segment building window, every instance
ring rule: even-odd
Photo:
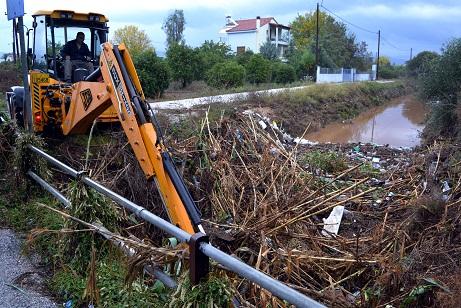
[[[237,54],[244,54],[245,52],[245,46],[238,46],[237,49]]]

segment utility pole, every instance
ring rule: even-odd
[[[412,47],[410,50],[410,62],[412,59]]]
[[[21,63],[22,72],[23,76],[24,96],[24,106],[25,104],[24,113],[24,120],[25,126],[29,132],[33,132],[33,120],[31,108],[30,96],[30,92],[28,79],[28,75],[29,71],[26,51],[24,31],[23,17],[21,15],[18,19],[18,30],[20,38]]]
[[[376,80],[380,79],[379,78],[379,67],[380,51],[380,29],[378,32],[378,45],[377,58],[376,75]]]
[[[13,30],[12,32],[13,34],[12,41],[13,39],[12,43],[13,51],[12,49],[13,55],[13,62],[16,63],[16,46],[17,42],[16,27],[16,21],[14,18],[12,21]]]
[[[316,19],[316,69],[317,71],[317,66],[319,66],[319,4],[317,1]]]
[[[14,39],[16,46],[16,50],[20,49],[21,53],[21,64],[23,79],[23,86],[24,92],[23,105],[26,107],[23,109],[24,113],[24,120],[25,126],[29,132],[33,132],[33,126],[31,108],[30,96],[28,72],[28,63],[27,59],[25,42],[23,17],[24,15],[24,0],[7,0],[7,12],[8,20],[13,20],[14,30]],[[17,33],[19,33],[20,44],[17,44]],[[16,17],[19,21],[15,22]]]

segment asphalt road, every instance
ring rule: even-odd
[[[62,306],[57,304],[47,297],[43,295],[46,291],[46,284],[40,269],[35,267],[32,263],[30,258],[21,254],[21,241],[17,235],[10,229],[0,229],[0,307],[16,308],[17,307],[57,307]]]

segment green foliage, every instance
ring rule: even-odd
[[[196,48],[196,56],[197,64],[195,65],[194,80],[202,80],[206,78],[206,74],[215,64],[223,62],[230,58],[230,52],[231,50],[229,46],[221,42],[215,43],[212,41],[205,41],[200,47]]]
[[[413,305],[420,306],[425,306],[426,299],[433,296],[435,289],[439,288],[449,293],[451,292],[447,287],[439,282],[432,278],[423,278],[424,283],[418,285],[413,288],[410,292],[404,299],[401,304],[401,307],[405,308],[415,306]]]
[[[439,56],[436,52],[428,51],[424,51],[417,54],[414,58],[409,61],[408,61],[406,66],[408,75],[412,77],[417,77],[422,73],[423,73],[426,67],[431,61],[435,59]]]
[[[457,127],[458,121],[458,117],[456,113],[456,105],[449,102],[443,101],[437,101],[430,104],[431,110],[426,125],[424,132],[424,137],[428,140],[434,140],[440,137],[452,136],[456,134]]]
[[[265,43],[261,45],[260,50],[260,54],[266,59],[270,60],[274,60],[278,58],[278,51],[276,46],[268,39]]]
[[[289,83],[294,82],[296,78],[296,74],[294,69],[292,66],[285,63],[278,62],[274,62],[272,68],[272,78],[274,82],[279,83],[285,84]]]
[[[229,307],[231,304],[233,293],[229,279],[224,275],[217,276],[216,274],[210,273],[207,281],[195,286],[191,285],[188,275],[184,275],[183,279],[180,283],[177,290],[175,291],[169,304],[169,307],[192,307],[196,308],[217,307]]]
[[[29,170],[33,170],[43,178],[46,179],[49,177],[49,173],[48,166],[45,160],[41,157],[32,154],[28,148],[29,144],[39,148],[43,148],[45,143],[43,139],[39,136],[32,133],[23,132],[16,137],[13,155],[13,164],[16,168],[15,167],[17,181],[20,185],[24,185],[26,182],[27,173]]]
[[[133,57],[147,51],[155,52],[150,39],[146,32],[133,25],[128,25],[116,30],[115,30],[113,38],[114,43],[119,44],[124,43]]]
[[[167,292],[161,284],[150,287],[145,283],[143,278],[137,278],[131,285],[126,286],[124,282],[127,270],[123,264],[123,260],[116,258],[107,258],[107,257],[98,262],[96,270],[96,281],[100,296],[99,306],[104,307],[161,307],[165,305]],[[85,274],[81,275],[77,273],[71,268],[64,268],[57,271],[54,275],[51,282],[51,288],[65,300],[72,300],[75,308],[84,304],[83,297],[87,279]]]
[[[290,51],[288,56],[287,56],[289,65],[292,65],[298,78],[303,78],[306,76],[314,74],[315,57],[313,53],[308,49],[304,48],[304,49],[295,48],[294,46],[291,46]]]
[[[212,68],[207,74],[207,84],[213,87],[220,88],[226,88],[242,86],[245,76],[245,68],[234,61],[229,60],[225,62],[215,64]]]
[[[185,29],[185,24],[186,24],[184,16],[183,10],[176,10],[170,14],[164,22],[162,28],[166,34],[166,38],[167,46],[170,47],[175,44],[184,44],[184,38],[183,33]]]
[[[137,279],[127,286],[124,284],[127,271],[121,260],[104,260],[99,262],[97,270],[97,281],[100,292],[101,300],[100,300],[104,307],[161,307],[165,305],[167,299],[165,287],[159,282],[150,287],[144,281],[143,277]]]
[[[358,72],[365,72],[370,71],[373,63],[373,60],[372,53],[368,51],[368,47],[366,42],[362,41],[362,42],[358,43],[353,47],[354,51],[354,54],[351,60],[351,64],[349,65],[353,68],[356,68]]]
[[[271,72],[271,65],[270,61],[266,60],[261,54],[256,54],[251,56],[247,65],[246,64],[247,80],[251,83],[257,84],[267,82],[270,80]]]
[[[113,232],[117,230],[117,224],[119,217],[116,209],[112,202],[107,201],[102,195],[93,189],[86,187],[82,182],[74,181],[69,184],[69,189],[68,198],[71,204],[69,210],[69,214],[74,217],[89,223],[100,223]],[[81,273],[85,272],[91,256],[92,246],[101,240],[92,233],[84,232],[77,232],[69,235],[64,243],[63,249],[68,260],[73,264],[75,269]],[[82,226],[73,220],[66,220],[66,228],[76,230],[81,229]],[[100,247],[100,242],[96,247]]]
[[[379,69],[379,78],[382,79],[395,79],[403,76],[405,72],[405,68],[403,66],[395,65],[387,65],[385,66],[380,66]]]
[[[364,164],[359,167],[359,172],[364,176],[371,177],[375,177],[379,175],[380,173],[381,172],[377,169],[373,167],[372,163],[368,162],[365,162]]]
[[[329,173],[333,173],[343,171],[347,169],[347,161],[345,157],[340,154],[336,152],[324,152],[317,150],[310,152],[305,155],[302,161],[310,166],[313,170],[318,169],[322,170],[324,172]]]
[[[385,66],[389,66],[391,65],[390,58],[386,56],[382,55],[379,58],[379,64],[380,68]]]
[[[168,67],[164,60],[156,56],[152,50],[149,50],[136,55],[133,59],[145,96],[155,98],[159,98],[169,86],[170,74]]]
[[[423,95],[428,99],[433,102],[430,118],[425,129],[426,136],[435,136],[438,132],[443,137],[453,137],[459,133],[460,128],[458,124],[459,120],[456,115],[459,93],[461,89],[461,38],[450,40],[442,50],[442,54],[438,57],[432,59],[424,68],[419,79]]]
[[[362,70],[371,63],[370,59],[371,55],[367,50],[367,46],[365,42],[357,42],[355,34],[349,33],[345,24],[336,20],[331,16],[324,12],[320,12],[319,17],[319,47],[320,51],[319,58],[319,65],[323,67],[335,68],[340,67],[351,67],[354,65],[360,65],[359,69]],[[317,20],[316,12],[311,12],[304,15],[298,15],[291,24],[291,31],[296,48],[301,50],[307,48],[315,54],[315,44]]]
[[[180,82],[183,88],[192,82],[194,76],[194,72],[196,64],[196,54],[193,49],[185,45],[181,44],[171,44],[166,52],[167,62],[171,72],[171,76],[173,80]]]
[[[433,59],[428,66],[423,75],[422,81],[423,85],[423,94],[428,98],[432,100],[442,100],[456,104],[458,95],[461,88],[461,38],[451,40],[444,48],[443,47],[441,56]]]
[[[390,59],[389,57],[385,56],[380,56],[379,61],[379,67],[378,78],[383,79],[394,79],[405,76],[405,67],[403,66],[396,65],[391,64]]]
[[[235,58],[237,62],[238,63],[243,66],[246,67],[249,62],[251,58],[254,54],[251,50],[247,50],[243,53],[237,54]]]

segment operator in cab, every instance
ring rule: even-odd
[[[84,42],[85,38],[85,34],[82,32],[78,32],[75,39],[67,42],[61,50],[61,54],[64,59],[64,77],[67,82],[71,82],[72,71],[73,67],[80,67],[84,68],[88,70],[90,74],[95,70],[91,61],[91,54],[88,47]]]

